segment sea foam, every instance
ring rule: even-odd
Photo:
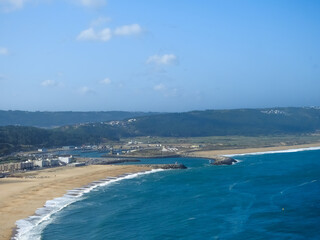
[[[14,236],[11,238],[14,240],[40,240],[42,231],[46,226],[52,222],[52,215],[60,211],[64,208],[76,201],[81,200],[84,194],[88,193],[94,189],[98,187],[106,186],[119,181],[127,179],[131,179],[139,176],[153,173],[162,171],[166,171],[162,169],[153,169],[153,170],[135,173],[123,174],[116,177],[110,177],[93,182],[83,187],[67,191],[67,192],[64,196],[56,198],[52,200],[48,200],[43,207],[36,210],[35,215],[31,216],[27,218],[16,221],[16,225],[17,227]]]
[[[222,156],[231,157],[237,156],[252,155],[260,155],[265,154],[282,153],[288,153],[304,151],[319,150],[320,150],[320,147],[311,147],[307,148],[299,148],[295,149],[281,150],[273,151],[257,152],[250,153],[234,154],[230,154],[224,155]]]

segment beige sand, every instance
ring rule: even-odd
[[[83,186],[91,182],[108,177],[116,176],[126,173],[131,173],[148,170],[152,167],[128,165],[124,166],[96,165],[77,168],[55,168],[21,174],[20,178],[17,177],[13,178],[0,179],[0,240],[5,240],[10,239],[16,221],[27,217],[34,214],[37,208],[42,207],[45,203],[48,200],[63,196],[68,190]],[[303,148],[314,147],[320,147],[320,143],[309,144],[290,146],[286,146],[259,148],[236,149],[224,150],[200,151],[189,153],[190,156],[205,157],[209,158],[218,155],[235,154],[272,151]]]
[[[22,219],[34,214],[37,209],[43,206],[47,200],[62,196],[69,190],[83,186],[97,180],[120,175],[126,173],[131,173],[148,170],[151,170],[151,167],[128,165],[124,166],[116,165],[91,165],[93,166],[80,167],[76,168],[72,167],[63,167],[47,169],[39,171],[35,171],[19,174],[18,177],[0,179],[0,239],[5,240],[10,239],[17,220]]]
[[[236,149],[219,150],[201,151],[197,151],[190,153],[188,153],[189,156],[200,157],[206,157],[208,158],[213,157],[217,155],[225,155],[238,154],[251,153],[260,152],[277,151],[293,149],[307,148],[314,147],[320,147],[320,143],[314,143],[310,144],[297,145],[289,146],[270,147],[260,148],[256,148]]]

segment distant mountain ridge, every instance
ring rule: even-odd
[[[56,112],[38,111],[34,112],[26,111],[13,111],[9,110],[9,111],[0,110],[0,126],[16,125],[21,126],[28,126],[48,128],[85,123],[90,123],[110,121],[122,120],[135,117],[151,115],[157,113],[147,112],[137,112],[115,111],[97,111],[93,112],[61,111]]]
[[[274,135],[289,134],[301,134],[320,133],[320,108],[270,108],[266,109],[247,109],[194,111],[181,113],[164,113],[160,114],[152,113],[139,113],[117,112],[112,112],[67,113],[63,112],[53,113],[40,112],[32,113],[30,118],[26,117],[29,113],[25,112],[20,113],[0,112],[0,121],[2,125],[5,122],[11,126],[0,126],[0,156],[15,151],[28,147],[45,147],[69,145],[96,144],[112,140],[117,141],[124,137],[149,136],[172,137],[194,137],[217,136],[229,136],[233,135],[244,136]],[[52,126],[62,125],[64,126],[52,129],[40,129],[35,127],[19,126],[12,126],[13,124],[27,125],[30,121],[34,124],[42,123],[42,126]],[[22,119],[16,119],[17,116],[22,116]],[[34,120],[37,115],[40,119]],[[6,119],[1,119],[4,114]],[[13,118],[10,122],[9,115]],[[79,117],[73,120],[72,117]],[[68,119],[61,119],[64,117]]]
[[[195,111],[183,113],[174,113],[140,117],[132,124],[137,134],[142,135],[174,137],[187,137],[210,136],[239,135],[260,135],[310,133],[320,130],[320,108],[311,107],[305,108],[290,107],[286,108],[249,109],[217,110]]]

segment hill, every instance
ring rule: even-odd
[[[55,129],[45,129],[33,127],[17,126],[0,126],[0,156],[8,154],[15,151],[32,150],[42,147],[57,147],[67,145],[81,145],[86,143],[91,144],[97,144],[109,141],[118,141],[121,131],[111,126],[103,126],[103,128],[96,126],[67,127]]]
[[[271,109],[250,109],[218,110],[196,111],[182,113],[175,113],[147,116],[140,117],[132,124],[131,128],[134,129],[136,134],[143,136],[147,135],[154,136],[177,137],[219,136],[230,135],[238,135],[251,136],[260,135],[310,133],[320,130],[320,108],[273,108]]]
[[[195,137],[218,136],[258,136],[279,135],[284,134],[288,135],[307,134],[320,132],[320,108],[274,108],[272,109],[248,109],[196,111],[181,113],[153,114],[154,115],[136,117],[119,121],[108,121],[93,123],[70,125],[52,129],[42,129],[33,127],[17,126],[4,126],[0,127],[0,156],[27,147],[48,147],[68,145],[95,144],[112,140],[116,141],[123,137],[151,136],[168,137]],[[58,124],[51,119],[43,118],[42,123],[50,123]],[[79,119],[64,120],[66,121],[79,121]],[[18,122],[17,118],[11,121]]]
[[[49,128],[84,123],[90,123],[110,121],[121,120],[134,117],[151,115],[156,113],[136,112],[115,111],[99,112],[74,112],[70,111],[62,112],[42,112],[38,111],[34,112],[24,111],[6,111],[0,110],[0,126],[16,125],[21,126],[29,126]]]

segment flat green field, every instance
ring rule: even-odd
[[[306,144],[316,143],[320,142],[320,134],[311,134],[309,135],[288,135],[266,136],[251,137],[245,136],[220,136],[202,137],[180,138],[153,137],[139,137],[135,138],[121,139],[123,143],[133,140],[134,141],[141,142],[147,144],[169,144],[173,145],[182,144],[189,144],[200,145],[201,150],[220,150],[227,149],[250,148],[270,147],[279,146],[286,146]]]

